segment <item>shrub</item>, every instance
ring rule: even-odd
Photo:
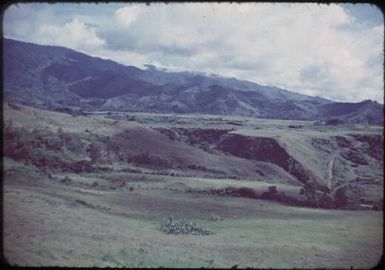
[[[168,222],[161,224],[160,230],[165,233],[168,234],[176,234],[174,235],[183,234],[204,235],[209,235],[214,233],[211,232],[203,229],[193,222],[191,222],[184,220],[175,220],[171,217],[170,216]]]
[[[67,185],[71,183],[72,181],[72,179],[67,176],[65,176],[60,182]]]
[[[132,161],[139,164],[145,164],[163,168],[166,167],[171,167],[172,165],[172,163],[168,160],[158,156],[154,156],[149,154],[148,152],[145,152],[141,154],[133,157],[132,156],[131,161]]]
[[[337,189],[334,195],[334,198],[335,206],[339,208],[341,207],[345,207],[347,205],[348,201],[347,194],[346,196],[346,191],[345,187],[341,187]]]
[[[60,151],[63,144],[62,140],[58,137],[54,136],[49,136],[47,137],[46,137],[42,140],[44,144],[47,149],[56,151]]]
[[[237,189],[237,191],[240,197],[253,198],[257,198],[257,195],[253,189],[245,187],[240,187],[242,188]]]
[[[270,186],[269,185],[268,190],[270,193],[275,193],[276,195],[277,191],[277,187],[275,186]]]
[[[277,191],[277,187],[275,186],[269,186],[268,189],[268,191],[263,193],[261,196],[263,199],[276,199],[277,197],[278,192]]]
[[[329,208],[329,209],[334,207],[334,201],[333,197],[326,193],[322,193],[324,194],[318,199],[318,205],[323,208]]]
[[[59,137],[63,144],[66,148],[67,149],[72,152],[77,152],[77,153],[81,152],[85,152],[85,147],[80,138],[77,136],[73,134],[63,132],[62,134],[59,134]]]
[[[223,219],[218,215],[212,215],[210,218],[210,220],[214,221],[218,221]]]
[[[54,155],[50,152],[43,148],[36,148],[38,149],[33,149],[30,155],[30,157],[31,163],[38,167],[42,167],[59,168],[63,166],[64,162],[60,160],[57,156]]]
[[[350,150],[346,152],[342,152],[341,155],[343,158],[352,162],[359,165],[366,165],[370,164],[368,162],[363,155],[363,154],[358,153],[355,151]]]
[[[69,171],[77,173],[81,173],[85,172],[87,173],[94,172],[95,170],[95,168],[91,165],[90,161],[86,160],[80,160],[78,161],[77,161],[67,164],[65,169]]]
[[[300,125],[290,125],[287,127],[292,128],[298,128],[296,129],[301,128],[304,126]]]
[[[338,146],[345,148],[345,147],[349,147],[351,146],[351,142],[349,140],[342,136],[336,136],[335,138],[337,142]]]
[[[326,125],[341,125],[346,123],[342,120],[340,119],[331,118],[333,119],[330,119],[326,121]]]
[[[94,181],[91,186],[92,187],[98,187],[99,185],[100,184],[96,181]]]

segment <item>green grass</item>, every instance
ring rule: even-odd
[[[220,189],[230,187],[249,187],[260,193],[266,191],[271,182],[204,178],[196,171],[194,177],[176,177],[135,173],[104,173],[74,174],[55,171],[51,180],[47,178],[35,167],[6,159],[5,166],[6,180],[4,186],[4,254],[11,264],[35,266],[164,267],[219,267],[228,268],[233,266],[261,268],[369,268],[374,266],[382,255],[383,223],[383,213],[378,211],[349,211],[291,207],[268,201],[184,193],[183,189]],[[172,116],[152,114],[134,114],[139,121],[147,126],[169,127],[236,128],[235,133],[251,136],[272,137],[285,144],[288,152],[317,174],[321,178],[327,175],[327,164],[334,149],[326,145],[323,150],[315,150],[311,143],[311,138],[326,139],[336,135],[344,136],[351,133],[380,134],[382,128],[353,125],[330,127],[316,127],[311,122],[256,119],[239,117],[196,115],[182,115]],[[86,128],[99,135],[113,136],[127,129],[136,129],[143,126],[132,122],[122,121],[116,122],[103,116],[76,117],[24,107],[20,111],[5,114],[6,118],[14,120],[15,124],[31,129],[48,127],[55,133],[59,126],[64,126],[64,131],[81,134],[83,139],[97,138],[83,132]],[[358,176],[382,180],[379,184],[363,186],[368,200],[381,197],[383,188],[383,163],[379,162],[353,168],[349,162],[337,159],[337,172],[334,180],[344,183]],[[179,235],[167,235],[160,231],[158,226],[171,215],[192,221],[215,234],[207,236]],[[125,181],[135,190],[119,189],[98,190],[90,185],[96,181],[108,187],[115,181]],[[299,196],[299,186],[277,183],[278,190],[293,196]],[[70,185],[62,185],[59,180],[67,175],[73,179]],[[244,123],[242,127],[226,124],[227,120],[238,120]],[[302,125],[303,129],[289,129],[288,124]],[[115,163],[115,169],[133,165]],[[213,215],[221,216],[221,220],[213,221],[209,218]],[[238,166],[230,161],[220,166]],[[156,172],[148,168],[141,168],[142,172]],[[281,181],[272,174],[270,181]],[[183,147],[184,151],[190,152],[189,147]]]
[[[118,192],[107,192],[103,196],[77,193],[68,188],[58,193],[54,189],[47,193],[47,188],[33,190],[20,187],[6,187],[5,200],[5,255],[11,262],[28,265],[94,266],[159,267],[223,267],[228,268],[236,264],[240,267],[258,267],[287,268],[318,267],[335,268],[344,267],[367,268],[376,264],[382,252],[382,212],[347,211],[289,207],[274,203],[245,199],[182,195],[177,193],[158,191],[142,191],[134,195]],[[181,215],[215,234],[207,236],[179,235],[166,235],[158,229],[161,223],[174,211],[165,205],[168,201],[175,205],[176,215]],[[76,197],[92,204],[108,205],[112,210],[108,211],[71,204]],[[138,205],[142,199],[154,204],[161,203],[160,207],[147,208],[144,213]],[[218,221],[211,221],[209,212],[219,214],[223,218]],[[192,202],[207,207],[204,211],[198,207],[184,208]],[[185,211],[196,211],[189,214]],[[122,214],[124,208],[127,214]]]

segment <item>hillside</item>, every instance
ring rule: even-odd
[[[34,136],[41,137],[45,146],[34,146],[43,150],[47,159],[52,155],[57,159],[61,159],[65,168],[70,164],[78,162],[85,162],[91,165],[92,155],[89,148],[93,145],[96,150],[96,156],[92,162],[111,169],[122,168],[130,168],[130,164],[156,170],[171,170],[191,171],[199,174],[212,174],[221,176],[240,177],[255,179],[260,179],[271,182],[293,183],[299,185],[298,181],[279,167],[269,163],[252,161],[238,157],[225,155],[219,152],[208,152],[181,142],[172,141],[166,136],[155,130],[133,121],[119,121],[107,119],[102,116],[80,116],[74,117],[68,114],[41,110],[24,106],[19,106],[15,109],[5,105],[4,121],[11,124],[11,129],[16,129],[12,134],[5,133],[6,139],[11,138],[17,149],[10,148],[11,158],[21,158],[14,153],[35,143]],[[25,147],[18,147],[17,131],[22,132],[19,136],[27,136],[23,143]],[[69,144],[56,142],[63,137]],[[35,149],[31,149],[31,153],[26,154],[33,156]]]
[[[209,76],[197,73],[187,72],[171,72],[157,69],[150,66],[145,70],[130,66],[125,66],[112,61],[89,56],[66,48],[51,46],[42,46],[3,38],[4,96],[5,100],[52,110],[78,110],[89,111],[102,110],[136,112],[173,113],[200,113],[220,115],[233,115],[272,119],[325,120],[336,118],[353,123],[383,124],[383,105],[374,102],[366,101],[358,103],[340,103],[317,97],[306,96],[275,87],[265,86],[250,82],[213,75]]]
[[[379,127],[369,127],[360,125],[320,126],[308,121],[265,120],[241,117],[222,117],[216,116],[144,114],[140,113],[133,114],[129,117],[116,114],[104,114],[85,116],[77,116],[19,105],[5,105],[4,110],[5,129],[4,136],[6,142],[4,152],[7,157],[50,170],[60,170],[78,173],[104,171],[124,171],[187,175],[225,179],[244,179],[269,183],[277,183],[295,186],[314,185],[316,189],[332,194],[342,188],[352,192],[352,204],[356,203],[360,200],[377,203],[383,189],[383,138]]]
[[[232,116],[227,116],[145,113],[121,113],[101,112],[88,115],[80,115],[49,111],[13,103],[5,103],[3,128],[4,148],[3,166],[4,216],[4,257],[10,265],[91,267],[96,265],[104,267],[231,268],[263,267],[268,268],[370,268],[381,259],[383,224],[383,137],[381,127],[354,124],[336,125],[317,124],[311,121],[271,120]]]

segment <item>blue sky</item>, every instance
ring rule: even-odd
[[[204,3],[166,4],[158,3],[149,5],[141,4],[112,3],[104,4],[74,3],[50,4],[26,3],[12,5],[4,12],[3,21],[4,37],[41,44],[64,46],[92,55],[110,59],[128,65],[134,65],[140,67],[149,64],[174,70],[185,70],[211,73],[253,81],[261,84],[277,86],[308,95],[316,95],[339,101],[359,101],[365,99],[372,99],[383,103],[383,14],[376,6],[367,4],[338,4],[254,3]]]

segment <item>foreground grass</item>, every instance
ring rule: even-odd
[[[231,267],[235,264],[239,267],[306,268],[369,268],[376,265],[382,254],[382,212],[365,211],[344,211],[289,207],[270,202],[238,198],[222,198],[194,195],[168,191],[144,191],[132,192],[112,191],[101,194],[89,194],[77,192],[70,187],[47,186],[43,188],[5,185],[4,190],[4,245],[5,257],[11,264],[35,266],[54,266],[145,267]],[[159,230],[160,223],[170,215],[189,218],[215,234],[207,236],[179,235],[166,235]],[[211,214],[217,214],[223,217],[219,222],[210,220]],[[88,203],[85,205],[76,202],[80,200]]]

